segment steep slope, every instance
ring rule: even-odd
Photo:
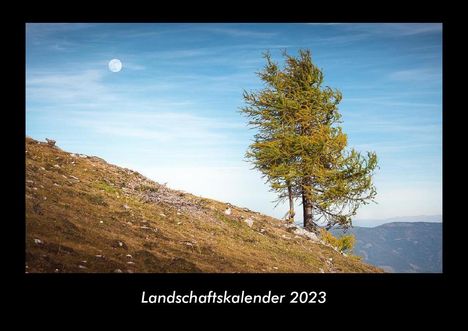
[[[392,222],[371,228],[363,227],[355,227],[348,232],[355,234],[356,240],[354,251],[356,255],[362,256],[364,261],[379,266],[384,269],[391,272],[403,272],[407,273],[420,272],[426,272],[431,273],[438,272],[442,272],[442,223],[417,222]],[[340,235],[341,231],[336,230],[332,231],[335,235]]]
[[[152,181],[133,171],[112,165],[99,158],[65,152],[56,147],[26,138],[26,272],[265,272],[382,272],[378,268],[362,263],[355,257],[343,255],[315,240],[310,234],[276,219],[239,207],[173,190]]]

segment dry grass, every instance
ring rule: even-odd
[[[328,247],[288,232],[279,220],[234,206],[230,215],[224,215],[228,204],[173,190],[145,178],[136,172],[111,165],[98,158],[77,156],[28,138],[26,142],[26,272],[114,272],[118,269],[124,272],[343,272],[382,272],[377,268],[363,263],[351,257],[345,257]],[[244,219],[253,218],[253,226],[249,227]]]

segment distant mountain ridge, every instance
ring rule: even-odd
[[[438,223],[442,222],[442,215],[419,215],[415,216],[407,216],[393,217],[385,219],[363,219],[353,220],[353,224],[360,227],[375,227],[381,225],[390,223],[417,222],[433,222]]]
[[[353,253],[363,257],[363,261],[380,267],[388,272],[407,273],[423,272],[426,273],[437,273],[442,272],[442,223],[432,222],[390,222],[372,228],[356,226],[346,232],[356,235],[356,242]],[[336,229],[331,232],[339,236],[344,232]]]

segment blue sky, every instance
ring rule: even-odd
[[[378,204],[363,206],[355,219],[380,219],[403,216],[441,214],[442,193],[442,24],[293,24],[26,24],[26,134],[36,139],[53,138],[63,150],[99,156],[112,163],[134,169],[155,180],[177,189],[247,207],[280,218],[286,213],[286,206],[273,207],[275,197],[259,174],[244,159],[244,154],[254,134],[238,111],[243,104],[242,91],[262,88],[262,84],[256,74],[263,66],[262,52],[270,50],[274,59],[281,61],[281,49],[295,55],[300,48],[310,48],[313,60],[325,73],[325,84],[343,91],[343,100],[340,107],[343,118],[342,126],[348,137],[349,145],[361,151],[373,150],[379,155],[380,168],[375,177]],[[123,68],[118,74],[108,70],[108,63],[113,57],[122,60]]]

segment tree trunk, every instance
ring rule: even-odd
[[[302,198],[303,208],[303,225],[305,229],[312,230],[316,227],[313,221],[312,207],[312,203],[310,199],[307,198],[305,193],[303,192]]]
[[[288,188],[289,206],[289,217],[288,221],[292,223],[294,222],[295,211],[294,210],[294,201],[293,199],[292,188],[290,184],[288,184]]]
[[[302,193],[303,215],[303,223],[304,229],[306,229],[310,231],[316,232],[316,226],[313,220],[313,215],[312,211],[313,211],[312,201],[308,198],[306,193],[305,188],[303,188]],[[308,181],[304,181],[304,186],[309,185]]]

